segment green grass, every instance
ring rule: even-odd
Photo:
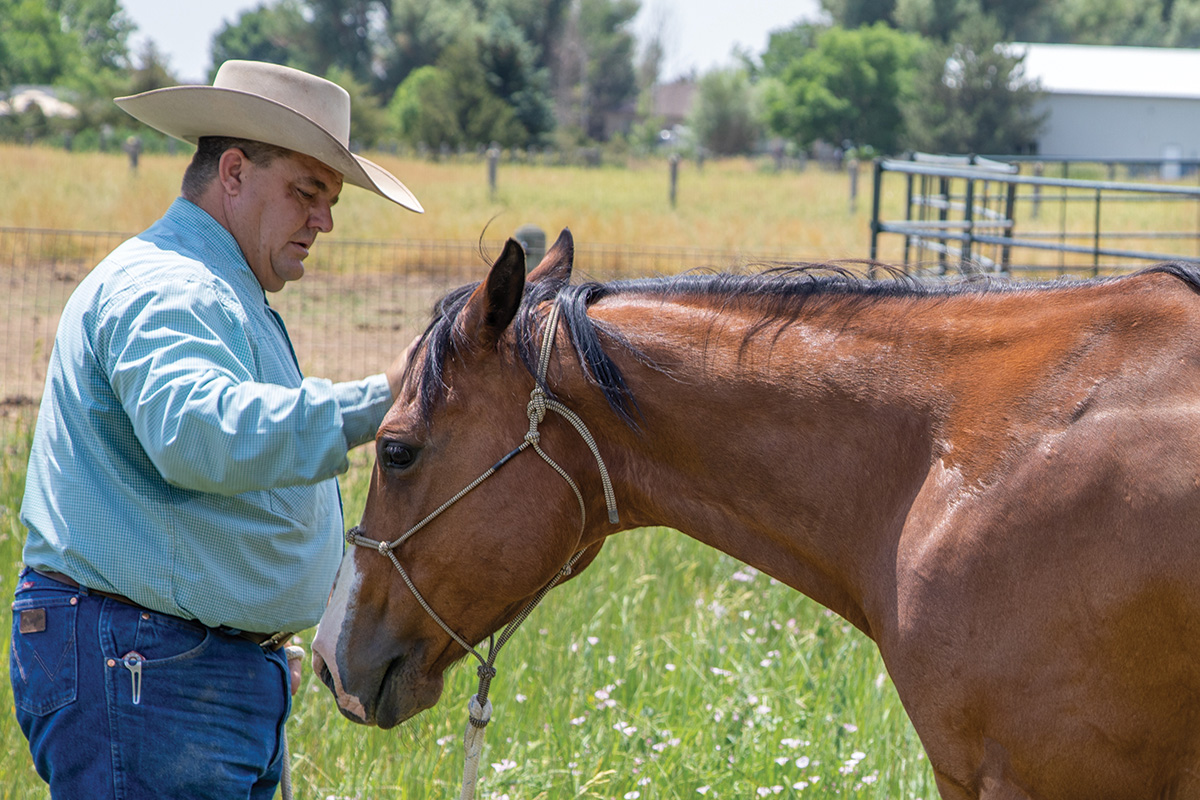
[[[929,766],[872,643],[838,617],[790,589],[674,531],[648,528],[615,536],[588,571],[552,592],[500,655],[491,695],[495,707],[481,766],[479,798],[726,798],[847,796],[930,799],[936,797]],[[329,692],[307,671],[288,726],[297,798],[415,799],[457,797],[461,780],[466,703],[477,687],[472,662],[451,669],[441,704],[393,731],[356,726],[339,716]],[[28,416],[4,423],[0,472],[0,560],[5,568],[0,591],[11,597],[24,534],[17,517],[31,432]],[[0,682],[0,702],[8,711],[0,716],[0,800],[46,797],[12,713],[11,689]],[[370,455],[360,449],[342,483],[348,521],[357,520],[365,500]],[[0,634],[8,651],[9,627]]]

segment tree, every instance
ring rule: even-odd
[[[513,108],[493,94],[479,58],[478,41],[468,35],[446,49],[433,67],[425,67],[412,72],[398,88],[388,108],[389,114],[399,127],[402,138],[415,145],[420,144],[435,148],[446,147],[453,149],[486,146],[493,142],[509,147],[525,145],[529,134],[520,123]]]
[[[539,65],[539,50],[529,40],[524,32],[515,24],[507,11],[495,9],[488,14],[479,43],[480,60],[492,93],[513,108],[515,117],[527,134],[526,144],[539,143],[554,126],[553,105],[549,89],[549,69]]]
[[[582,134],[594,140],[604,140],[607,136],[607,117],[633,105],[636,101],[638,85],[634,64],[635,40],[628,28],[639,9],[639,0],[577,0],[556,50],[556,69],[559,123],[569,120],[573,124],[577,123]]]
[[[311,26],[305,18],[302,6],[295,0],[282,0],[274,5],[263,5],[240,14],[234,22],[224,24],[213,38],[211,57],[214,71],[228,59],[243,59],[261,61],[296,67],[320,74],[322,70],[317,60],[312,57],[316,46],[311,40]]]
[[[326,78],[344,88],[350,96],[352,110],[350,136],[352,147],[370,147],[379,144],[387,135],[392,127],[390,118],[365,83],[361,82],[346,67],[334,66],[325,74]]]
[[[47,0],[47,8],[59,17],[61,27],[72,34],[78,43],[83,64],[87,70],[113,70],[122,69],[128,65],[128,37],[136,27],[123,11],[118,0]]]
[[[816,47],[817,40],[826,27],[807,23],[797,23],[791,27],[770,32],[766,51],[762,54],[760,71],[763,76],[779,78],[792,65],[799,61],[807,53]]]
[[[325,74],[333,67],[339,67],[347,71],[363,84],[371,84],[374,79],[373,62],[377,46],[384,33],[380,24],[375,24],[382,4],[376,0],[306,0],[307,11],[311,22],[309,27],[315,50],[311,55],[317,74]]]
[[[977,17],[970,21],[953,37],[956,43],[932,48],[920,56],[914,91],[902,104],[907,133],[906,144],[913,149],[932,152],[1007,154],[1025,152],[1034,141],[1045,120],[1045,113],[1035,111],[1040,94],[1037,84],[1024,78],[1022,66],[1024,55],[1013,55],[998,45],[999,25],[987,17]]]
[[[733,69],[710,71],[700,79],[697,90],[697,97],[690,121],[698,141],[703,147],[717,155],[733,155],[749,153],[759,141],[763,132],[761,103],[745,69]]]
[[[915,37],[878,24],[850,31],[835,26],[819,33],[813,46],[795,60],[772,67],[779,73],[767,81],[765,89],[768,127],[775,133],[806,148],[818,139],[839,144],[848,139],[858,145],[869,145],[883,152],[893,152],[899,142],[898,134],[901,128],[900,98],[908,91],[915,56],[921,46]],[[769,50],[763,64],[775,62]],[[784,43],[790,41],[785,37],[777,41]]]
[[[57,14],[42,0],[0,0],[0,89],[8,89],[19,84],[54,84],[75,70],[80,60],[78,39],[63,27]]]
[[[882,23],[890,24],[898,0],[821,0],[820,6],[830,15],[835,26],[850,29]]]
[[[392,96],[397,88],[415,70],[435,64],[442,52],[462,36],[474,33],[479,24],[478,13],[471,0],[442,0],[432,3],[427,0],[394,0],[388,6],[383,47],[380,51],[380,63],[385,77],[381,84],[382,94]]]

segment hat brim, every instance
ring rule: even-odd
[[[226,136],[264,142],[307,155],[342,174],[344,181],[376,193],[414,212],[423,213],[423,207],[412,192],[390,172],[367,159],[355,155],[322,127],[293,109],[264,97],[236,90],[198,85],[170,87],[115,99],[116,103],[130,115],[161,132],[193,144],[202,136]]]

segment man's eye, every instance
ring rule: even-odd
[[[417,457],[417,449],[398,441],[390,440],[382,443],[380,448],[379,459],[382,465],[388,470],[403,470],[411,467]]]

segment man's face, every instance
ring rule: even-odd
[[[227,196],[230,228],[258,281],[267,292],[278,292],[287,282],[300,279],[304,273],[303,263],[318,233],[332,231],[332,206],[337,203],[342,186],[342,175],[309,156],[294,153],[263,166],[243,160],[240,166],[240,188],[236,195]]]

